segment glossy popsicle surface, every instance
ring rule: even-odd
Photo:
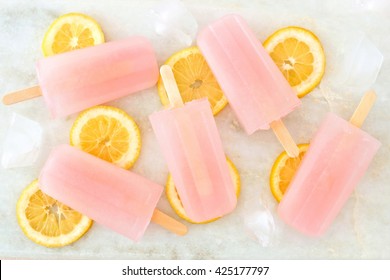
[[[197,222],[201,222],[216,218],[231,212],[235,207],[237,201],[233,183],[228,167],[219,134],[207,98],[186,103],[183,107],[170,109],[155,113],[150,116],[150,120],[158,141],[171,173],[184,208],[189,218]]]
[[[122,169],[114,165],[68,145],[63,145],[53,149],[41,172],[39,179],[39,185],[43,192],[51,196],[59,201],[84,214],[99,223],[131,239],[137,241],[141,238],[149,224],[157,203],[163,191],[163,187],[149,180],[130,171]]]
[[[278,208],[279,215],[287,224],[308,235],[318,236],[324,233],[336,217],[362,177],[380,146],[380,142],[354,125],[333,114],[329,113],[323,122],[311,143],[309,149],[288,188]]]
[[[251,134],[260,129],[269,129],[272,122],[280,119],[290,113],[301,103],[296,94],[259,41],[244,19],[237,15],[227,15],[206,27],[198,35],[197,42],[200,49],[228,100],[240,123],[247,133]]]
[[[148,40],[140,36],[135,36],[123,40],[110,42],[49,57],[39,60],[36,65],[38,79],[42,94],[53,117],[62,117],[88,108],[96,105],[111,101],[135,92],[151,87],[156,84],[158,77],[158,67],[153,48]]]

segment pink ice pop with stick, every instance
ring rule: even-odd
[[[151,123],[171,174],[184,209],[188,217],[195,222],[204,222],[224,215],[234,210],[237,200],[232,179],[229,170],[216,124],[209,103],[207,99],[196,100],[183,104],[171,68],[167,65],[163,65],[160,71],[172,108],[154,113],[150,116]]]
[[[7,105],[42,95],[53,118],[62,117],[81,111],[90,107],[111,101],[135,92],[154,86],[158,79],[158,66],[152,45],[145,37],[135,36],[129,38],[60,54],[41,59],[36,63],[36,69],[39,85],[3,96],[3,103]]]
[[[256,37],[243,18],[237,15],[228,15],[212,23],[200,32],[197,39],[197,43],[206,60],[228,100],[241,125],[248,135],[258,130],[263,130],[271,127],[288,154],[293,157],[298,156],[299,150],[283,123],[281,119],[299,106],[301,102],[294,91],[269,55]]]
[[[163,187],[133,172],[129,171],[68,145],[62,145],[53,149],[42,170],[39,179],[39,186],[43,192],[105,226],[135,241],[140,240],[151,220],[156,223],[179,235],[184,235],[187,231],[186,226],[156,209],[156,205],[162,194]]]
[[[363,98],[349,122],[348,122],[332,113],[328,114],[311,142],[307,151],[278,208],[279,215],[285,222],[302,233],[313,236],[322,235],[334,220],[350,196],[359,181],[363,176],[373,158],[380,146],[380,142],[359,128],[362,124],[374,102],[376,93],[369,90]]]

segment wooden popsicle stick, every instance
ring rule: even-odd
[[[188,230],[186,226],[183,224],[164,213],[157,209],[155,209],[151,220],[155,223],[178,235],[182,236],[186,234]]]
[[[299,149],[295,143],[289,132],[281,120],[275,120],[277,121],[273,121],[270,125],[273,130],[279,141],[282,145],[287,153],[289,157],[297,157],[299,154]]]
[[[361,127],[365,120],[374,103],[376,99],[376,93],[372,90],[366,92],[364,96],[362,98],[358,106],[352,116],[350,120],[350,123],[358,127]]]
[[[10,93],[6,94],[3,98],[3,104],[8,105],[20,102],[37,97],[42,95],[41,90],[39,86],[35,86],[28,88]]]
[[[175,80],[171,67],[167,65],[163,65],[160,69],[160,73],[162,77],[164,85],[165,88],[171,105],[176,108],[184,106],[182,99]]]

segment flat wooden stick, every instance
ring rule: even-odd
[[[361,127],[365,120],[374,103],[376,99],[376,95],[374,91],[372,90],[366,92],[364,96],[362,98],[358,106],[352,116],[350,120],[350,123],[358,127]]]
[[[169,216],[157,209],[155,209],[151,220],[155,223],[178,235],[182,236],[186,234],[188,230],[186,226],[178,221]]]
[[[3,98],[3,104],[8,105],[20,102],[37,97],[42,95],[41,90],[39,86],[35,86],[28,88],[10,93],[6,94]]]
[[[160,69],[160,73],[162,77],[163,82],[171,105],[176,108],[184,106],[182,99],[175,80],[171,67],[167,65],[163,65]]]
[[[270,125],[273,130],[279,141],[282,145],[287,153],[289,157],[297,157],[299,154],[299,149],[295,143],[289,132],[281,120],[275,120],[277,121],[273,121]]]

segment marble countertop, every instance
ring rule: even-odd
[[[384,61],[376,82],[372,87],[377,92],[378,100],[362,128],[382,142],[382,146],[366,173],[342,211],[326,234],[319,238],[306,237],[285,226],[276,213],[277,204],[269,189],[269,175],[273,162],[282,149],[271,131],[260,131],[248,137],[239,126],[229,106],[215,117],[219,128],[226,153],[236,165],[241,175],[242,187],[237,209],[231,214],[215,222],[204,225],[187,224],[190,232],[184,237],[177,237],[153,224],[149,226],[141,242],[135,243],[96,223],[78,242],[62,248],[50,249],[37,245],[25,237],[17,223],[15,210],[16,202],[21,192],[38,174],[51,148],[62,143],[68,143],[69,130],[77,115],[52,121],[42,99],[37,99],[7,107],[0,104],[0,146],[3,142],[11,115],[15,112],[40,123],[44,131],[44,145],[38,160],[33,166],[9,169],[0,168],[0,258],[71,259],[390,259],[390,170],[390,135],[389,131],[390,85],[390,42],[388,34],[390,29],[390,9],[371,9],[370,1],[325,1],[281,1],[266,0],[252,1],[233,0],[203,1],[185,0],[184,2],[196,18],[200,28],[222,15],[234,12],[242,14],[262,42],[276,29],[290,25],[302,26],[315,32],[323,43],[327,58],[326,74],[321,85],[302,99],[302,106],[285,118],[285,123],[298,143],[308,143],[327,111],[331,111],[348,119],[362,96],[363,90],[343,90],[328,87],[328,82],[334,78],[335,59],[334,54],[340,41],[345,40],[345,33],[337,33],[331,26],[347,30],[362,30],[384,55]],[[20,0],[0,2],[0,94],[37,84],[33,63],[42,56],[40,48],[43,36],[51,22],[60,15],[70,12],[80,12],[90,15],[100,23],[108,41],[136,34],[147,36],[156,49],[160,65],[174,52],[182,48],[175,43],[155,34],[145,15],[158,1],[145,0],[141,1],[74,1],[34,1]],[[168,172],[148,120],[148,115],[162,108],[156,88],[151,88],[110,103],[128,112],[140,126],[143,144],[140,157],[133,170],[163,185]],[[265,206],[274,217],[276,230],[269,245],[257,241],[246,228],[245,219],[258,211]],[[164,193],[157,207],[171,215],[176,217]]]

